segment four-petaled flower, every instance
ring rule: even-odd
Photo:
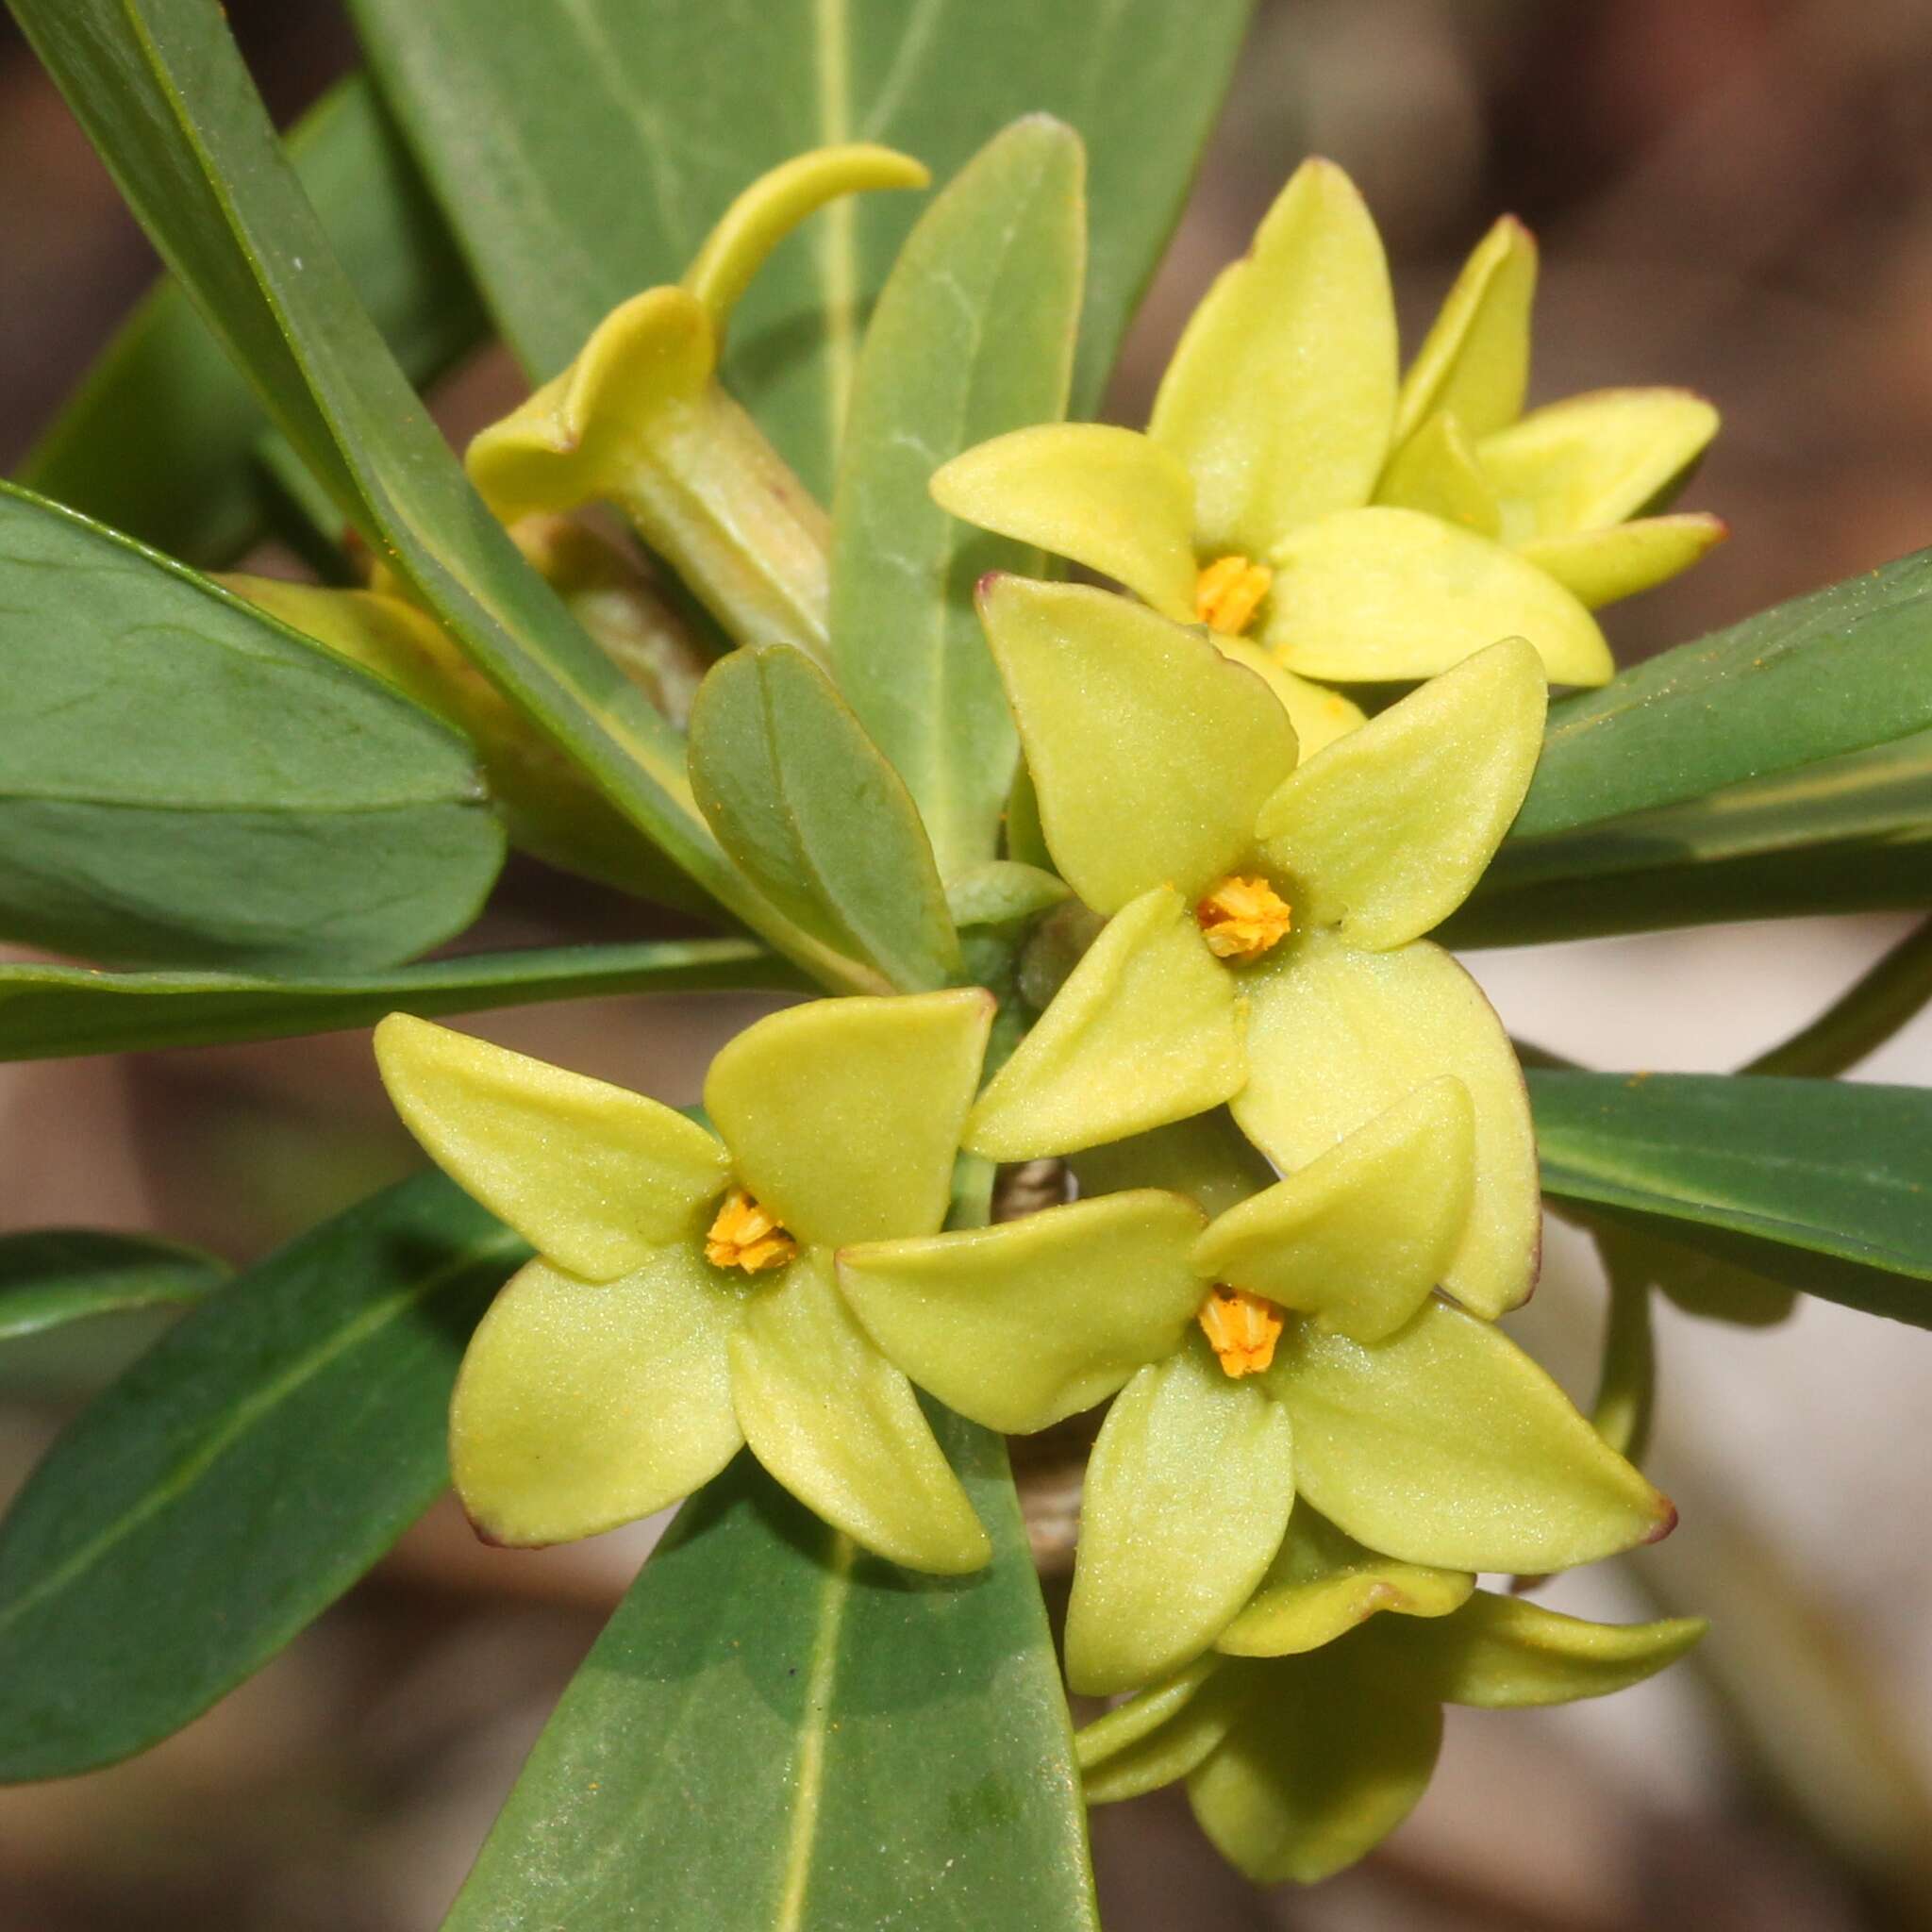
[[[465,1356],[451,1412],[452,1466],[458,1495],[482,1534],[507,1544],[543,1544],[588,1536],[666,1507],[718,1473],[744,1443],[792,1493],[867,1548],[907,1566],[950,1574],[984,1563],[991,1546],[905,1375],[884,1358],[837,1292],[832,1257],[840,1244],[936,1232],[948,1210],[959,1127],[978,1079],[993,1001],[978,989],[898,997],[808,1002],[759,1021],[719,1051],[707,1076],[704,1104],[716,1134],[662,1104],[419,1020],[393,1014],[376,1031],[379,1068],[398,1112],[438,1165],[539,1249],[489,1309]]]
[[[1424,1793],[1439,1753],[1446,1702],[1491,1709],[1556,1705],[1610,1693],[1641,1682],[1676,1660],[1705,1634],[1703,1619],[1680,1618],[1632,1625],[1592,1624],[1520,1600],[1470,1590],[1472,1578],[1407,1574],[1359,1551],[1347,1569],[1310,1570],[1300,1590],[1311,1613],[1341,1592],[1353,1598],[1342,1635],[1289,1655],[1208,1657],[1110,1711],[1080,1732],[1076,1741],[1089,1803],[1117,1802],[1183,1779],[1196,1821],[1224,1857],[1257,1883],[1317,1882],[1354,1863],[1399,1824]]]
[[[994,1227],[841,1248],[838,1278],[846,1297],[886,1355],[960,1414],[1007,1432],[1034,1432],[1118,1391],[1089,1463],[1065,1646],[1070,1683],[1094,1694],[1133,1689],[1173,1670],[1215,1642],[1276,1561],[1298,1493],[1352,1536],[1404,1561],[1469,1571],[1545,1573],[1594,1560],[1662,1535],[1675,1519],[1668,1502],[1605,1443],[1544,1374],[1495,1327],[1431,1295],[1463,1236],[1474,1198],[1475,1123],[1467,1089],[1447,1076],[1421,1087],[1304,1167],[1202,1224],[1174,1195],[1138,1185]],[[1123,1156],[1131,1180],[1183,1173],[1210,1200],[1238,1196],[1265,1168],[1232,1137],[1178,1161],[1160,1135]]]
[[[1725,534],[1716,517],[1648,515],[1686,478],[1718,425],[1709,404],[1678,389],[1624,389],[1586,393],[1523,416],[1536,257],[1528,233],[1506,218],[1474,252],[1405,378],[1398,384],[1395,318],[1386,261],[1371,215],[1340,168],[1313,159],[1295,174],[1260,226],[1248,257],[1223,272],[1182,333],[1144,434],[1102,425],[1046,425],[1004,435],[955,458],[933,477],[934,497],[957,516],[1074,559],[1121,583],[1170,618],[1208,624],[1230,652],[1251,664],[1261,655],[1242,638],[1252,625],[1300,732],[1313,749],[1360,720],[1344,699],[1301,679],[1361,682],[1424,678],[1504,635],[1523,634],[1538,648],[1553,683],[1601,684],[1614,668],[1591,609],[1674,575]]]
[[[1069,1153],[1229,1103],[1244,1129],[1283,1171],[1298,1168],[1427,1081],[1456,1075],[1474,1109],[1474,1202],[1441,1283],[1476,1313],[1491,1317],[1524,1299],[1533,1282],[1540,1224],[1539,1183],[1526,1096],[1511,1044],[1481,991],[1448,954],[1421,939],[1463,901],[1517,812],[1541,750],[1546,691],[1538,657],[1521,639],[1491,644],[1297,767],[1293,729],[1265,685],[1193,631],[1108,591],[996,576],[981,587],[982,618],[1019,724],[1046,843],[1060,874],[1108,924],[973,1110],[965,1135],[970,1150],[1002,1161]]]

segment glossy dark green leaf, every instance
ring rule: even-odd
[[[1466,907],[1444,930],[1457,944],[1521,943],[1737,919],[1909,907],[1925,903],[1932,866],[1932,734],[1919,732],[1885,744],[1741,782],[1709,795],[1543,837],[1507,840]]]
[[[1248,0],[739,0],[715,7],[580,0],[565,8],[512,0],[354,0],[371,58],[470,254],[487,298],[533,376],[554,375],[611,307],[645,287],[676,279],[729,201],[758,174],[813,146],[862,139],[916,154],[942,183],[1008,122],[1037,109],[1068,122],[1087,143],[1093,229],[1074,407],[1086,414],[1095,406],[1124,327],[1176,214],[1246,25]],[[872,195],[829,208],[774,258],[736,312],[726,380],[816,492],[827,495],[866,314],[920,208],[916,196]]]
[[[1546,1193],[1627,1217],[1660,1235],[1829,1299],[1932,1327],[1932,1091],[1812,1079],[1674,1074],[1634,1075],[1532,1070],[1529,1080]]]
[[[1565,699],[1551,709],[1544,754],[1510,839],[1524,841],[1709,794],[1742,781],[1877,745],[1932,727],[1932,550],[1925,550],[1770,610],[1624,671],[1607,687]]]
[[[25,463],[19,479],[28,487],[188,562],[211,568],[232,562],[260,532],[262,518],[255,451],[268,420],[249,387],[176,282],[159,284],[135,310]],[[359,296],[407,375],[425,384],[482,338],[487,324],[448,230],[368,81],[354,75],[332,91],[290,132],[288,154]]]
[[[0,1529],[0,1781],[54,1777],[95,1768],[144,1748],[178,1728],[262,1664],[360,1576],[446,1484],[445,1410],[465,1336],[489,1296],[528,1250],[440,1174],[402,1183],[313,1230],[241,1275],[181,1322],[72,1425],[29,1479]]]
[[[1080,302],[1085,239],[1082,153],[1077,137],[1061,124],[1032,116],[997,136],[951,183],[914,227],[879,299],[858,360],[835,500],[831,585],[831,659],[841,691],[912,792],[945,875],[993,857],[1018,754],[1011,713],[973,605],[974,582],[991,569],[1038,572],[1038,553],[980,532],[940,509],[926,490],[932,472],[965,448],[1005,431],[1060,418],[1065,409]]]
[[[789,927],[726,862],[689,802],[678,735],[575,622],[484,508],[358,300],[278,144],[215,0],[12,0],[15,13],[156,243],[263,397],[274,420],[348,519],[358,524],[468,654],[668,856],[718,900],[832,984],[843,983],[842,967]]]
[[[862,1932],[897,1924],[925,1932],[1092,1932],[1096,1923],[1066,1708],[1002,1442],[986,1431],[936,1412],[935,1424],[996,1546],[991,1568],[962,1579],[913,1575],[865,1557],[797,1505],[746,1456],[688,1505],[618,1610],[553,1715],[448,1922],[448,1932],[522,1932],[541,1925],[588,1932],[648,1923],[655,1932],[758,1927],[774,1932]]]
[[[692,703],[689,747],[692,788],[710,826],[737,864],[793,923],[840,953],[874,962],[888,987],[918,991],[947,985],[960,970],[958,944],[928,840],[906,787],[824,673],[795,648],[774,645],[733,651],[708,672]]]
[[[12,1339],[94,1315],[185,1305],[209,1293],[232,1273],[225,1264],[199,1250],[151,1236],[63,1228],[35,1230],[0,1237],[0,1340]]]
[[[712,988],[806,987],[799,971],[748,941],[726,939],[537,949],[440,960],[368,974],[281,979],[202,973],[106,974],[86,969],[39,964],[0,965],[0,1060],[31,1059],[298,1036],[368,1025],[392,1010],[435,1017],[550,1001]]]
[[[54,506],[0,485],[0,934],[117,965],[355,970],[418,954],[468,925],[501,865],[505,839],[466,741],[390,688],[183,569]]]

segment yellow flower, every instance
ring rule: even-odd
[[[1305,678],[1362,682],[1428,677],[1504,635],[1526,636],[1554,683],[1602,684],[1614,667],[1591,608],[1649,587],[1685,568],[1725,533],[1717,518],[1651,514],[1686,478],[1718,425],[1709,404],[1679,390],[1603,390],[1523,414],[1537,253],[1514,220],[1499,221],[1468,262],[1405,377],[1398,381],[1395,317],[1382,244],[1356,189],[1335,165],[1315,159],[1296,173],[1262,224],[1248,255],[1219,276],[1182,334],[1145,434],[1101,425],[1044,425],[994,439],[946,463],[932,479],[935,499],[961,518],[1075,560],[1118,581],[1168,617],[1208,624],[1230,654],[1253,664],[1242,636],[1252,627],[1308,750],[1352,722]]]

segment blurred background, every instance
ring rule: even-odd
[[[1491,216],[1513,208],[1539,233],[1544,258],[1532,402],[1612,383],[1681,382],[1716,399],[1725,428],[1685,503],[1729,518],[1735,538],[1686,578],[1610,613],[1611,639],[1626,660],[1932,541],[1932,14],[1924,0],[1628,0],[1552,8],[1525,0],[1265,0],[1188,217],[1128,345],[1112,410],[1137,423],[1187,308],[1307,151],[1349,168],[1383,223],[1410,342]],[[1255,1892],[1214,1860],[1172,1793],[1095,1815],[1108,1928],[1541,1929],[1842,1928],[1932,1924],[1932,1337],[1809,1302],[1783,1326],[1755,1331],[1662,1316],[1662,1421],[1651,1468],[1684,1513],[1671,1543],[1550,1591],[1557,1607],[1619,1617],[1695,1607],[1717,1624],[1700,1657],[1634,1693],[1542,1714],[1453,1713],[1441,1771],[1415,1819],[1362,1868],[1310,1892]],[[205,1720],[142,1760],[75,1783],[0,1791],[0,1932],[194,1925],[214,1932],[416,1932],[436,1925],[545,1714],[649,1542],[651,1528],[540,1556],[486,1551],[441,1507],[315,1629]],[[410,1167],[413,1154],[382,1100],[361,1034],[0,1070],[0,1228],[69,1223],[162,1229],[243,1262]],[[1477,957],[1472,961],[1518,1035],[1603,1067],[1723,1070],[1797,1027],[1907,928],[1905,920],[1789,922]],[[0,464],[11,467],[153,273],[153,259],[86,144],[10,28],[0,29],[0,175],[10,186],[0,284]],[[708,1053],[756,1005],[711,996],[579,1005],[462,1022],[517,1047],[682,1102],[694,1097]],[[11,1491],[80,1398],[152,1337],[136,1324],[81,1327],[0,1357],[0,1496]],[[229,0],[229,12],[278,118],[292,118],[356,58],[340,9],[325,0]],[[1589,1243],[1557,1228],[1539,1297],[1511,1328],[1587,1402],[1603,1297]],[[636,936],[635,908],[517,863],[475,938],[491,945]],[[1932,1024],[1921,1020],[1857,1077],[1932,1082]],[[462,374],[449,406],[457,422],[509,398],[515,378],[490,360]]]

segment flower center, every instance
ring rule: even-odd
[[[1195,592],[1196,618],[1218,633],[1233,636],[1244,631],[1272,585],[1273,572],[1266,566],[1256,564],[1243,556],[1230,554],[1200,569]]]
[[[1216,1283],[1201,1305],[1196,1317],[1225,1374],[1236,1379],[1264,1371],[1271,1365],[1285,1323],[1282,1313],[1273,1303],[1241,1290]]]
[[[705,1245],[706,1259],[718,1268],[739,1267],[749,1274],[784,1265],[796,1256],[799,1244],[746,1190],[735,1186],[725,1196],[708,1230]]]
[[[1232,875],[1221,881],[1195,908],[1195,916],[1208,948],[1216,957],[1230,960],[1249,960],[1263,955],[1288,935],[1291,924],[1291,908],[1264,879]]]

